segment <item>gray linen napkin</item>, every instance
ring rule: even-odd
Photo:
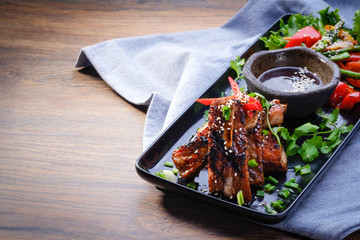
[[[245,5],[234,17],[221,27],[197,31],[126,38],[109,40],[92,46],[86,47],[81,50],[75,66],[80,67],[93,66],[104,81],[108,84],[120,95],[133,104],[149,106],[147,113],[144,131],[144,149],[168,126],[184,111],[210,86],[216,81],[229,66],[230,60],[243,53],[249,45],[275,21],[286,13],[298,13],[309,14],[325,8],[329,5],[340,9],[340,13],[350,28],[354,13],[360,6],[359,1],[344,0],[340,1],[330,0],[325,2],[320,0],[252,0]],[[283,222],[270,226],[316,239],[341,239],[360,228],[360,189],[357,185],[357,178],[360,174],[360,167],[357,162],[358,156],[357,151],[360,147],[360,135],[356,134],[340,155],[331,165],[327,171],[308,194],[296,205]]]

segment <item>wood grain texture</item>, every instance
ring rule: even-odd
[[[79,50],[83,47],[114,38],[202,29],[221,26],[245,4],[245,0],[224,2],[216,0],[200,1],[187,0],[127,1],[45,1],[10,1],[0,1],[0,179],[0,239],[303,239],[298,236],[252,223],[233,213],[184,196],[160,191],[140,178],[135,171],[135,161],[142,151],[142,140],[145,112],[122,99],[99,78],[93,69],[76,70],[74,64]],[[355,233],[350,239],[360,235]]]

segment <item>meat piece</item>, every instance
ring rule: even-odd
[[[250,185],[255,186],[263,186],[264,182],[263,164],[262,157],[263,148],[262,146],[263,142],[262,137],[262,124],[264,117],[265,114],[261,113],[260,112],[257,116],[257,122],[256,126],[249,131],[247,136],[248,138],[248,146],[247,150],[246,148],[248,161],[254,159],[257,164],[257,166],[252,166],[254,167],[249,166],[249,175]]]
[[[282,124],[284,120],[284,116],[287,108],[287,104],[280,104],[280,101],[276,99],[275,99],[270,102],[271,106],[269,109],[269,117],[268,115],[269,121],[271,126],[281,125]],[[263,122],[263,128],[269,128],[266,119]]]
[[[269,132],[267,136],[263,136],[263,162],[264,174],[266,175],[272,173],[286,173],[287,171],[287,159],[283,146],[278,144],[276,137],[270,132]]]
[[[207,123],[203,127],[198,130],[195,136],[193,136],[191,140],[186,144],[182,146],[173,152],[172,157],[174,163],[176,167],[179,171],[180,176],[185,179],[193,178],[197,176],[202,169],[204,168],[207,163],[208,144],[208,140],[209,128]]]
[[[246,155],[247,141],[247,133],[245,129],[245,113],[241,106],[239,101],[235,100],[230,100],[222,98],[214,100],[209,112],[209,126],[210,130],[209,137],[209,143],[208,147],[209,153],[208,159],[209,163],[208,172],[209,179],[208,180],[210,193],[216,194],[219,193],[227,197],[231,198],[235,197],[238,192],[242,190],[245,202],[251,201],[251,192],[249,178],[249,174]],[[225,105],[231,108],[231,114],[229,119],[227,122],[222,116],[222,109]]]
[[[244,127],[246,131],[252,130],[257,124],[259,119],[258,118],[259,111],[252,111],[253,115],[254,116],[250,116],[247,114],[245,114],[245,123]]]

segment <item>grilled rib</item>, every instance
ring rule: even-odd
[[[283,146],[278,144],[276,137],[270,132],[267,134],[269,135],[263,136],[263,158],[264,174],[266,175],[272,173],[286,173],[287,171],[287,159]]]
[[[173,152],[172,157],[174,163],[176,167],[179,171],[180,176],[185,179],[193,178],[197,176],[202,169],[204,168],[207,163],[208,144],[208,140],[209,128],[207,123],[203,127],[198,130],[195,136],[193,136],[191,140],[186,144],[182,146]]]
[[[246,155],[247,141],[245,126],[245,115],[244,111],[240,105],[240,102],[236,100],[220,99],[216,99],[210,107],[209,116],[209,125],[210,129],[208,151],[209,149],[209,155],[208,159],[209,163],[208,172],[209,177],[208,181],[209,185],[209,192],[215,194],[221,193],[220,194],[230,198],[235,197],[238,192],[242,189],[245,202],[249,202],[251,199],[251,192],[249,178],[249,174]],[[230,107],[231,111],[230,119],[227,122],[222,116],[222,108],[226,105]]]
[[[281,125],[282,124],[284,120],[284,116],[287,109],[287,104],[280,104],[280,101],[276,99],[275,99],[270,102],[271,106],[269,109],[268,115],[269,121],[271,126]],[[264,120],[263,123],[263,128],[269,128],[268,124],[266,120]]]
[[[257,116],[257,122],[254,128],[251,129],[248,133],[247,138],[248,136],[248,141],[247,156],[248,160],[247,161],[254,159],[257,164],[257,166],[249,167],[249,176],[250,184],[253,186],[263,186],[264,182],[263,162],[262,158],[263,148],[262,143],[263,145],[262,134],[262,124],[264,117],[264,115],[261,111]]]
[[[262,128],[268,128],[265,111],[260,112],[252,111],[253,115],[246,114],[241,105],[240,101],[229,98],[214,99],[209,111],[209,122],[199,129],[189,142],[173,152],[173,161],[183,179],[195,178],[208,162],[208,176],[209,192],[213,194],[219,194],[231,198],[235,197],[238,191],[242,190],[245,202],[251,201],[251,191],[250,186],[262,186],[264,183],[264,174],[287,171],[287,160],[283,147],[278,145],[276,138],[269,132],[269,136],[263,136],[262,132]],[[277,100],[273,100],[269,112],[269,121],[271,126],[282,124],[287,105],[281,103]],[[231,113],[230,119],[226,121],[223,116],[222,108],[226,105],[230,107]],[[254,167],[249,167],[247,162],[253,159],[257,162],[258,166]]]

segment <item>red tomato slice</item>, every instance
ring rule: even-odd
[[[291,37],[290,41],[286,44],[285,48],[297,46],[302,46],[302,44],[304,44],[308,47],[310,47],[312,46],[321,39],[321,34],[314,28],[310,26],[308,26],[301,29]]]
[[[338,104],[338,108],[345,110],[351,110],[356,103],[360,102],[360,92],[356,92],[349,93],[340,104],[339,106]]]
[[[355,90],[353,89],[348,85],[342,82],[339,82],[335,90],[331,96],[328,101],[328,103],[330,106],[335,107],[339,105],[345,98],[349,93],[355,92]]]
[[[346,64],[346,68],[347,66],[348,70],[355,72],[359,72],[360,74],[360,61],[358,62],[347,62]]]
[[[355,87],[356,87],[360,88],[360,80],[346,77],[345,79],[346,79],[349,84]]]

